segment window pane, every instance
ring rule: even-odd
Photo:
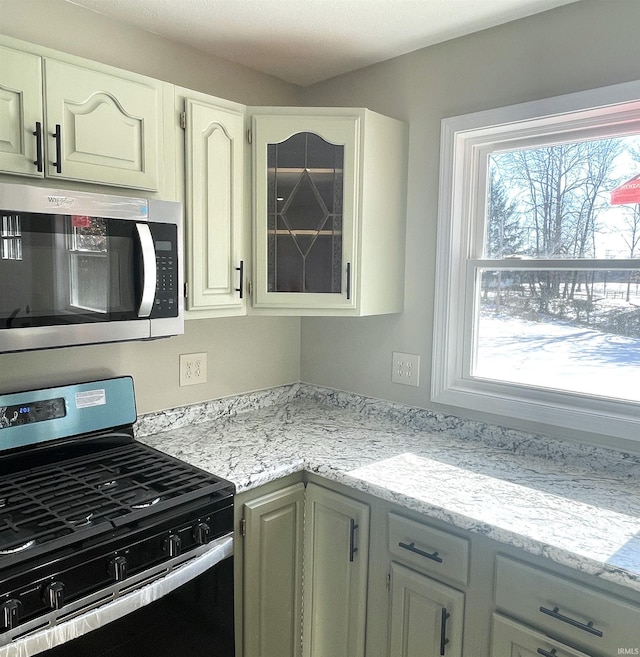
[[[631,187],[627,195],[611,193],[640,172],[640,135],[628,136],[567,143],[535,148],[492,153],[489,158],[487,194],[487,221],[484,253],[489,259],[516,256],[539,258],[640,258],[640,184]]]
[[[538,271],[506,270],[480,270],[477,278],[479,306],[475,345],[475,357],[471,375],[476,377],[640,402],[640,269],[608,271],[601,270],[583,271],[553,270]]]

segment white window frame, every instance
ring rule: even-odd
[[[470,377],[474,325],[474,274],[478,266],[491,267],[496,261],[480,260],[481,250],[484,239],[484,218],[486,198],[486,172],[488,153],[510,147],[521,148],[571,139],[585,139],[640,132],[640,81],[450,118],[442,120],[438,225],[436,268],[431,396],[432,402],[537,423],[631,440],[640,441],[640,404],[588,395],[485,380]],[[534,260],[534,268],[556,268],[557,261]],[[606,260],[608,269],[628,267],[630,261]],[[567,268],[575,268],[576,263],[567,262]]]

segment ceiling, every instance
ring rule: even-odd
[[[431,45],[577,1],[573,0],[66,0],[72,3],[211,54],[269,74],[291,83],[306,86],[372,64]]]

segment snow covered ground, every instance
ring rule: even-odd
[[[569,325],[559,322],[540,323],[513,318],[484,315],[480,318],[477,363],[474,374],[479,377],[584,393],[593,393],[603,396],[640,402],[640,338],[634,339]]]

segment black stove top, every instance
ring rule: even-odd
[[[123,445],[82,456],[16,472],[0,477],[0,569],[5,557],[11,557],[12,565],[19,559],[75,541],[197,499],[212,498],[226,498],[234,492],[232,484],[134,441],[130,433],[107,434],[104,439],[127,441]]]
[[[232,532],[234,484],[135,441],[132,423],[124,426],[123,419],[135,417],[132,381],[127,377],[78,385],[0,396],[0,646],[28,633],[56,624],[61,617],[120,595],[138,582],[177,566],[208,548],[208,543]]]

